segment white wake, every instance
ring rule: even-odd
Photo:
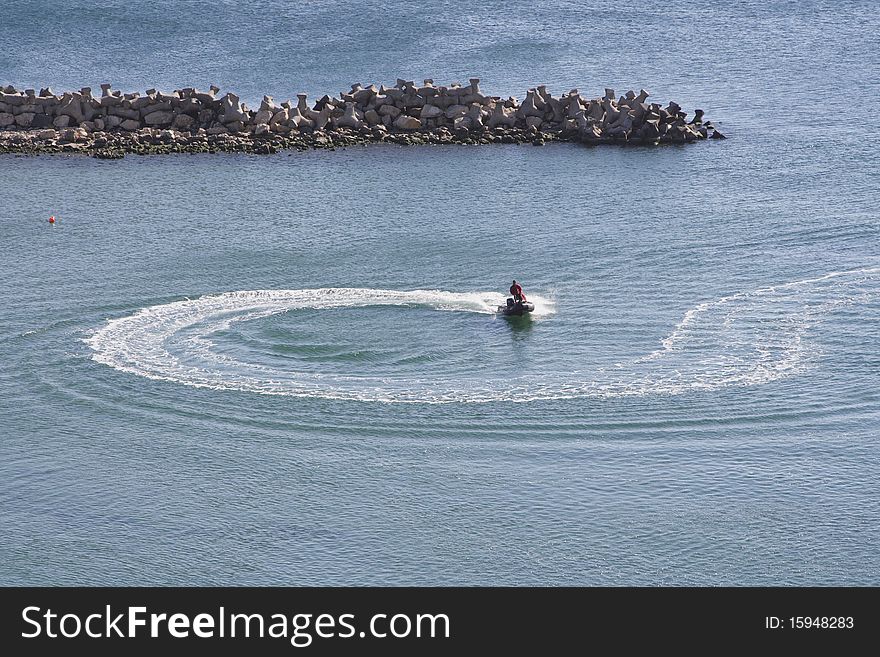
[[[129,316],[111,320],[85,340],[93,350],[93,360],[119,370],[153,379],[218,390],[234,390],[273,395],[367,401],[428,403],[516,401],[656,394],[676,394],[692,390],[708,390],[735,385],[758,385],[803,372],[811,363],[805,332],[842,306],[864,303],[877,299],[880,267],[841,272],[730,295],[692,307],[656,350],[644,356],[584,375],[561,373],[466,381],[420,378],[347,376],[328,373],[307,373],[244,362],[216,352],[209,336],[234,324],[300,309],[322,309],[376,306],[415,306],[454,312],[494,313],[505,297],[496,293],[457,293],[434,290],[403,291],[355,288],[243,291],[223,293],[148,307]],[[535,317],[542,318],[555,313],[554,301],[530,294],[536,305]]]

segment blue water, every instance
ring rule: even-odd
[[[124,90],[219,85],[247,99],[338,92],[357,82],[481,77],[487,92],[518,95],[539,82],[554,91],[647,88],[655,99],[701,108],[731,139],[680,147],[616,149],[556,146],[374,147],[268,156],[192,155],[101,161],[80,157],[0,157],[0,455],[0,584],[304,584],[877,585],[880,581],[880,354],[880,225],[876,208],[878,161],[869,115],[880,99],[875,2],[597,3],[361,3],[356,12],[338,4],[15,1],[5,4],[0,47],[0,83],[59,90],[109,82]],[[513,276],[538,303],[539,317],[510,322],[492,313]]]

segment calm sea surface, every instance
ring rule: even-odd
[[[702,108],[730,139],[681,147],[618,149],[574,146],[374,147],[294,154],[133,157],[111,162],[79,157],[0,158],[0,584],[301,584],[880,585],[880,242],[877,139],[871,117],[880,103],[876,2],[552,2],[505,1],[412,3],[158,2],[12,0],[4,4],[0,45],[0,84],[61,90],[109,82],[124,90],[217,85],[257,104],[262,96],[337,93],[355,83],[481,78],[484,91],[508,95],[545,82],[553,92],[648,89],[655,100]],[[492,312],[514,277],[539,306],[532,321],[507,321]]]

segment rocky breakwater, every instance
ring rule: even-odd
[[[20,91],[10,86],[0,89],[0,152],[27,154],[81,152],[104,158],[122,157],[126,153],[209,152],[273,153],[283,149],[331,148],[381,142],[401,144],[462,144],[576,142],[591,145],[685,143],[724,137],[697,109],[691,118],[674,101],[662,106],[648,101],[648,91],[629,91],[617,98],[613,89],[606,89],[602,97],[588,98],[575,89],[555,98],[544,85],[528,90],[523,99],[487,95],[481,91],[478,78],[467,84],[435,85],[431,79],[420,85],[401,79],[392,87],[354,84],[349,91],[309,103],[305,93],[281,103],[266,95],[257,109],[249,109],[233,92],[220,96],[220,89],[213,85],[208,91],[186,88],[167,93],[151,89],[143,93],[123,93],[104,83],[99,97],[89,88],[57,95],[50,89]]]

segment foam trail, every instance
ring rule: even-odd
[[[295,310],[379,306],[416,306],[442,311],[492,314],[505,298],[494,292],[457,293],[437,290],[404,291],[357,288],[237,291],[146,307],[129,316],[111,320],[85,340],[93,350],[93,360],[119,370],[153,379],[209,389],[247,391],[261,394],[366,401],[428,403],[524,401],[657,394],[676,394],[693,390],[710,390],[733,385],[758,385],[806,371],[815,352],[806,339],[807,331],[840,307],[877,299],[880,267],[842,272],[733,294],[690,308],[656,351],[609,369],[583,374],[561,372],[468,380],[434,377],[358,377],[327,373],[303,372],[246,362],[218,353],[210,337],[237,322],[254,320]],[[532,295],[538,319],[555,313],[555,304],[551,298]]]

